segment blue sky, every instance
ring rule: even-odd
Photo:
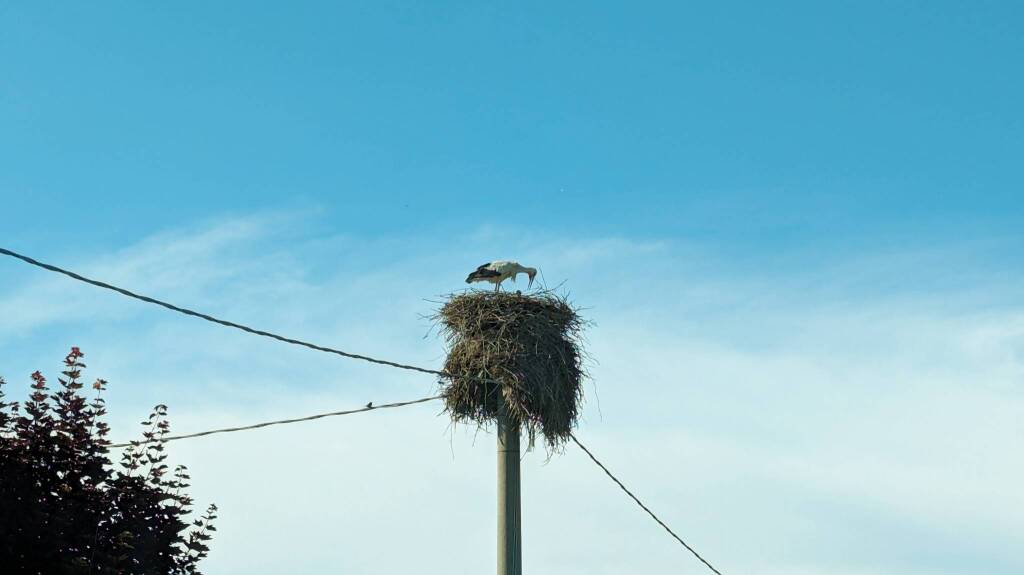
[[[1022,139],[1022,6],[1008,2],[609,4],[220,3],[157,6],[6,3],[0,6],[0,245],[171,301],[329,345],[426,365],[439,365],[444,351],[425,320],[438,294],[461,288],[466,271],[488,259],[510,257],[541,268],[548,284],[564,284],[596,322],[589,336],[596,363],[581,435],[674,526],[727,573],[868,574],[1020,573],[1024,465],[1014,457],[1024,430],[1024,360]],[[218,501],[223,520],[208,573],[319,572],[330,566],[363,572],[477,573],[493,561],[493,456],[490,436],[454,430],[427,407],[176,445],[174,453],[193,470],[197,501]],[[154,403],[168,403],[176,430],[187,431],[416,397],[432,392],[431,380],[355,364],[208,326],[39,272],[13,261],[0,261],[0,372],[16,387],[36,368],[51,372],[71,344],[83,347],[93,376],[108,378],[115,434],[123,438]],[[702,572],[572,450],[548,463],[535,453],[525,459],[526,566],[536,573]],[[395,540],[409,542],[407,555],[389,549]]]
[[[466,3],[444,5],[303,3],[291,6],[227,2],[153,7],[129,3],[100,8],[69,3],[57,10],[5,2],[0,48],[6,54],[2,84],[2,189],[18,198],[9,217],[18,233],[29,233],[43,212],[56,227],[85,226],[78,243],[101,246],[123,242],[153,229],[214,214],[264,207],[324,206],[329,226],[371,234],[462,229],[479,221],[523,227],[651,236],[699,237],[744,249],[798,246],[808,241],[840,248],[907,233],[943,238],[1013,232],[1022,215],[1020,166],[1022,83],[1015,72],[1023,51],[1016,25],[1024,15],[1015,3],[718,3],[697,8],[673,3],[634,6]]]

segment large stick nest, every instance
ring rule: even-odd
[[[585,376],[582,362],[581,331],[585,323],[565,298],[547,290],[529,295],[473,291],[450,295],[434,319],[440,324],[449,349],[444,371],[452,375],[442,391],[447,410],[455,422],[473,422],[481,426],[496,419],[503,404],[511,421],[527,431],[531,444],[538,433],[542,434],[549,448],[558,448],[567,440],[577,421],[582,398],[582,380]]]

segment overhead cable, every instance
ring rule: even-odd
[[[113,444],[109,445],[110,448],[117,448],[142,445],[148,443],[160,442],[199,437],[215,434],[251,430],[271,426],[314,420],[322,418],[352,414],[389,408],[393,408],[417,404],[440,399],[442,396],[433,396],[415,400],[375,405],[371,403],[362,408],[349,410],[331,412],[296,418],[270,421],[244,426],[214,429],[202,432],[158,438],[147,440]]]
[[[100,281],[88,278],[76,273],[0,247],[0,254],[10,256],[43,269],[65,275],[79,281],[116,292],[128,297],[221,325],[241,330],[248,333],[274,339],[279,341],[349,358],[397,368],[450,378],[454,375],[441,371],[381,359],[345,351],[283,336],[214,317],[204,313],[185,308]],[[479,379],[472,376],[458,376],[473,379]]]
[[[718,575],[723,575],[670,528],[642,502],[616,477],[594,456],[592,452],[588,449],[571,433],[570,438],[578,445],[600,469],[617,484],[620,489],[624,492],[674,538],[691,553],[712,571]]]

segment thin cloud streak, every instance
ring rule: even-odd
[[[863,294],[851,279],[872,272],[871,256],[785,278],[708,267],[699,246],[621,238],[568,239],[486,232],[469,241],[303,237],[301,217],[286,222],[263,215],[161,234],[99,260],[82,262],[81,272],[215,314],[319,342],[428,366],[441,363],[440,341],[427,337],[432,298],[459,285],[465,270],[494,255],[518,254],[547,271],[549,284],[563,279],[596,323],[589,334],[600,413],[591,393],[580,436],[637,493],[724,572],[917,573],[1019,572],[1023,500],[1014,486],[1024,481],[1024,466],[1011,457],[1024,422],[1024,310],[977,286]],[[175,460],[191,467],[197,502],[217,501],[223,517],[206,570],[226,574],[336,569],[370,573],[414,568],[436,573],[477,573],[493,561],[493,437],[448,423],[428,408],[178,442],[170,447]],[[55,278],[36,277],[0,296],[3,369],[12,393],[41,354],[40,341],[81,345],[89,355],[89,375],[111,379],[110,404],[116,439],[127,438],[148,405],[168,402],[176,433],[391,401],[433,389],[433,381],[236,334]],[[526,455],[524,497],[526,568],[539,573],[700,570],[578,453],[570,450],[545,465],[542,453]],[[847,289],[820,290],[813,284],[822,278]],[[881,254],[879,269],[889,269],[892,255]]]

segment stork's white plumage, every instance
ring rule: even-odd
[[[514,261],[500,260],[486,263],[480,266],[467,277],[466,283],[486,281],[495,284],[495,292],[499,291],[500,285],[504,280],[509,279],[515,282],[517,275],[521,273],[527,274],[529,279],[528,288],[531,287],[537,272],[535,268],[523,266]]]

